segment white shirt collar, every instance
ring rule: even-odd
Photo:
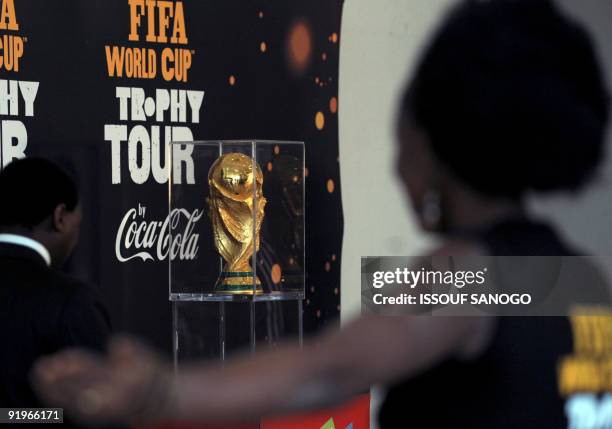
[[[51,257],[49,251],[39,242],[30,238],[24,236],[13,234],[0,234],[0,243],[5,243],[17,245],[29,248],[33,250],[39,254],[44,260],[47,266],[51,266]]]

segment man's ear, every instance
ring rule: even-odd
[[[52,221],[52,225],[53,229],[59,232],[65,232],[67,226],[66,219],[67,209],[65,204],[61,203],[56,206],[53,213]]]

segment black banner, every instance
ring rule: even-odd
[[[338,317],[340,261],[343,222],[339,181],[337,110],[339,35],[342,4],[340,0],[287,2],[259,1],[64,0],[1,0],[0,31],[0,137],[2,166],[18,157],[40,155],[55,159],[74,172],[80,183],[84,215],[81,242],[66,269],[99,287],[106,300],[116,329],[143,336],[162,349],[170,349],[171,313],[168,299],[167,266],[167,144],[172,140],[257,138],[306,141],[306,278],[305,329],[309,332]],[[194,182],[193,167],[188,149],[174,154],[173,172],[187,187]],[[197,223],[191,233],[199,233]],[[198,257],[187,252],[182,257]]]

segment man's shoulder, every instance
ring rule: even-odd
[[[89,287],[86,283],[77,278],[70,275],[54,269],[49,269],[49,283],[57,287],[62,288],[68,290],[76,289],[83,286]]]
[[[75,346],[84,347],[101,352],[105,347],[111,327],[109,315],[101,297],[97,290],[93,285],[61,272],[53,271],[50,275],[49,289],[60,296],[61,304],[59,318],[59,327],[62,336],[60,342],[63,346]]]
[[[3,281],[0,285],[6,288],[8,294],[19,296],[27,296],[30,303],[44,301],[44,308],[50,309],[63,304],[77,296],[95,295],[95,288],[91,285],[69,275],[40,264],[22,259],[0,258],[0,271],[3,275]]]
[[[57,294],[66,299],[82,299],[86,298],[93,299],[98,299],[98,294],[96,288],[91,284],[83,281],[77,278],[62,272],[56,270],[50,269],[48,277],[48,287],[50,292]]]

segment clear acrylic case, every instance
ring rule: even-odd
[[[169,296],[173,309],[175,362],[194,359],[225,358],[233,351],[247,348],[254,349],[258,342],[272,343],[289,336],[302,337],[302,301],[304,297],[305,265],[304,226],[304,144],[300,142],[247,140],[243,141],[215,141],[173,142],[170,146],[168,204],[171,222],[169,244],[174,257],[169,258]],[[179,162],[188,171],[186,183],[175,182],[173,171]]]

